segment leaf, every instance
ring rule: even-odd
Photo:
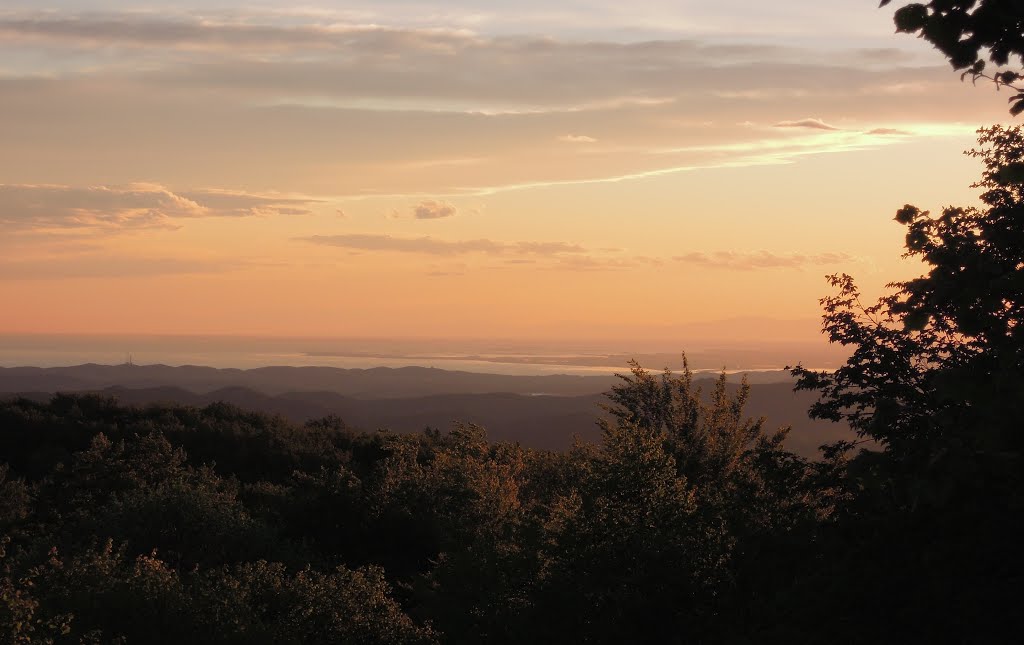
[[[1020,114],[1024,109],[1024,97],[1013,97],[1017,98],[1017,102],[1010,108],[1011,115],[1016,116]]]
[[[920,331],[924,329],[930,320],[930,315],[924,311],[918,310],[908,313],[904,318],[904,328],[908,331]]]
[[[881,0],[880,5],[879,3],[879,8],[885,7],[886,5],[890,4],[891,0]]]
[[[978,48],[962,42],[952,48],[949,62],[953,65],[954,69],[973,68],[976,64],[978,60]]]
[[[909,231],[906,236],[906,248],[912,253],[922,251],[928,242],[928,237],[926,233],[918,228]]]
[[[906,225],[909,224],[915,220],[921,212],[917,207],[910,205],[905,205],[904,207],[898,210],[895,219],[898,223]]]
[[[897,10],[894,14],[894,22],[898,32],[913,33],[923,28],[926,24],[928,20],[928,11],[926,6],[921,4],[911,4]]]
[[[1002,185],[1024,183],[1024,162],[1014,162],[1007,164],[996,171],[995,176],[996,181]],[[1024,103],[1024,99],[1020,102]]]

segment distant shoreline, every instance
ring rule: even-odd
[[[601,393],[619,380],[615,376],[629,374],[631,367],[583,368],[577,371],[517,372],[483,371],[426,365],[339,367],[331,365],[261,365],[249,367],[223,367],[190,363],[176,365],[161,363],[88,363],[69,365],[34,366],[28,365],[0,366],[0,392],[25,390],[17,381],[24,379],[46,383],[53,381],[73,386],[104,387],[139,380],[147,384],[173,384],[189,386],[196,380],[204,385],[199,390],[251,381],[266,386],[273,380],[272,390],[285,391],[289,382],[321,386],[326,389],[338,382],[366,379],[407,382],[414,390],[430,384],[445,383],[443,390],[452,392],[473,391],[511,391],[523,394],[548,393],[547,388],[533,389],[536,384],[565,383],[569,389],[565,394]],[[762,370],[724,370],[728,381],[735,383],[745,376],[751,384],[788,383],[793,379],[785,369]],[[723,373],[722,369],[690,369],[698,379],[712,379]],[[641,367],[654,374],[661,373],[665,368],[641,363]],[[481,360],[482,365],[502,365]],[[563,366],[547,365],[551,371]],[[528,367],[534,364],[523,364],[518,367]],[[498,389],[489,389],[489,383]]]
[[[676,369],[681,368],[681,358],[679,354],[584,354],[562,355],[510,354],[418,355],[414,356],[373,352],[344,352],[312,351],[304,354],[312,358],[322,358],[326,357],[401,360],[417,361],[417,365],[433,361],[459,361],[519,365],[587,367],[611,372],[628,370],[630,361],[636,360],[640,365],[648,369],[662,369],[666,366]],[[726,369],[726,373],[784,371],[784,366],[775,364],[767,365],[760,364],[755,366]],[[700,367],[693,371],[708,371],[721,372],[721,368]]]
[[[677,349],[670,344],[653,344],[648,341],[601,343],[586,341],[559,343],[538,343],[526,341],[463,339],[415,340],[223,337],[35,335],[0,334],[0,366],[66,367],[85,364],[114,365],[127,362],[129,356],[138,364],[201,365],[222,368],[247,369],[277,366],[304,367],[334,367],[342,369],[398,368],[418,366],[470,372],[529,376],[550,374],[607,375],[629,371],[629,360],[636,359],[644,368],[659,372],[667,366],[676,372],[682,368],[682,354],[685,350],[691,370],[715,372],[780,372],[786,364],[835,367],[844,363],[832,348],[770,340],[732,345],[704,342],[697,339],[681,340]]]

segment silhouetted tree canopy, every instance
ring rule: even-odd
[[[897,31],[916,34],[931,43],[945,55],[955,70],[965,70],[963,77],[970,76],[975,80],[986,78],[995,82],[997,87],[1006,85],[1017,93],[1008,99],[1012,104],[1010,110],[1015,116],[1024,110],[1024,92],[1015,84],[1024,78],[1018,71],[1024,61],[1024,0],[932,0],[931,2],[905,4],[894,12],[894,21]],[[892,0],[881,0],[880,8],[891,4]],[[998,69],[987,70],[987,62],[993,63]],[[1006,69],[1008,65],[1017,69]]]
[[[783,449],[784,432],[766,432],[764,420],[743,416],[748,387],[729,395],[724,376],[705,394],[684,364],[683,374],[651,374],[636,366],[610,396],[615,423],[604,423],[603,441],[562,454],[488,442],[484,429],[470,425],[412,435],[357,432],[335,417],[299,426],[229,406],[128,408],[96,395],[58,395],[45,405],[21,399],[0,404],[0,643],[169,643],[192,642],[287,643],[572,642],[671,642],[684,633],[717,640],[737,627],[722,618],[742,596],[733,590],[765,568],[757,559],[779,535],[812,527],[832,515],[834,500],[817,494],[820,468]]]
[[[978,131],[980,148],[966,153],[983,161],[982,179],[973,186],[980,189],[983,207],[946,207],[938,217],[909,204],[898,211],[896,220],[907,226],[905,257],[922,260],[928,272],[920,278],[893,284],[893,292],[870,305],[864,304],[851,276],[838,274],[829,278],[839,293],[822,301],[825,311],[824,328],[831,341],[852,347],[852,359],[834,373],[797,370],[801,388],[821,390],[825,397],[812,408],[812,415],[832,419],[845,418],[859,434],[880,443],[889,451],[935,458],[950,451],[1018,461],[1024,437],[1019,431],[1019,420],[1024,412],[1024,154],[1024,129],[995,126]]]
[[[870,640],[964,642],[998,642],[1008,627],[1003,619],[1019,612],[1008,599],[1024,578],[1024,562],[1016,538],[1024,528],[1024,431],[1024,327],[1024,182],[1020,168],[1024,153],[1024,129],[995,126],[979,130],[979,148],[966,153],[983,161],[981,207],[946,207],[937,217],[910,204],[898,210],[896,220],[907,226],[906,257],[922,260],[927,273],[915,279],[890,285],[891,293],[866,304],[850,275],[831,275],[837,294],[823,299],[824,329],[830,340],[851,348],[849,361],[833,372],[794,369],[799,388],[819,391],[821,398],[810,410],[814,417],[847,420],[860,436],[883,449],[851,455],[851,441],[828,446],[825,455],[838,466],[834,483],[842,501],[835,523],[819,534],[817,560],[822,574],[842,582],[842,589],[796,586],[797,595],[828,593],[839,602],[856,602],[867,615],[884,616],[885,628]],[[936,611],[956,611],[956,617],[936,621]],[[898,605],[903,616],[895,621],[889,611]]]

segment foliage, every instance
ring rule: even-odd
[[[833,374],[797,368],[801,388],[821,391],[824,398],[811,409],[812,415],[832,419],[845,418],[856,431],[906,459],[932,460],[952,452],[999,461],[1017,462],[1022,447],[1016,421],[1024,410],[1024,278],[1024,184],[1018,170],[1024,157],[1024,130],[997,126],[979,131],[981,148],[967,152],[984,163],[983,179],[974,186],[982,189],[983,208],[946,207],[938,218],[909,204],[898,211],[896,219],[907,226],[906,256],[921,259],[929,271],[919,278],[891,285],[894,291],[866,307],[852,278],[846,275],[830,277],[839,294],[821,300],[825,310],[824,329],[830,340],[854,348],[850,360]]]
[[[335,417],[299,426],[226,406],[125,408],[103,397],[58,395],[46,405],[23,400],[0,402],[1,525],[12,537],[1,589],[12,642],[381,642],[571,640],[602,642],[621,640],[645,625],[667,639],[676,632],[713,635],[731,597],[725,589],[745,576],[745,556],[764,536],[798,523],[810,506],[801,501],[811,467],[782,449],[782,435],[763,432],[763,421],[744,418],[745,386],[732,397],[723,378],[706,398],[687,369],[681,378],[664,375],[671,408],[688,412],[658,416],[652,378],[638,367],[611,396],[617,423],[606,423],[603,442],[561,454],[488,443],[484,429],[470,425],[406,436],[357,433]]]
[[[33,643],[50,645],[58,638],[70,632],[70,617],[66,615],[46,617],[40,615],[40,601],[35,597],[35,588],[38,571],[30,571],[21,577],[14,574],[7,557],[7,549],[11,538],[3,537],[0,541],[0,645],[27,645]]]
[[[1024,576],[1024,562],[1017,544],[1024,509],[1021,419],[1024,403],[1024,280],[1024,182],[1020,171],[1024,148],[1024,129],[996,127],[979,130],[980,148],[966,153],[983,161],[981,207],[948,207],[937,217],[908,204],[895,217],[907,227],[906,257],[921,260],[927,273],[915,279],[890,285],[891,292],[867,306],[850,275],[830,276],[838,294],[823,299],[824,329],[830,340],[851,348],[849,361],[833,373],[794,368],[799,388],[819,391],[821,397],[810,413],[821,418],[847,420],[861,437],[882,449],[850,457],[850,441],[831,446],[825,452],[840,467],[838,481],[847,493],[833,524],[822,529],[811,553],[823,578],[798,580],[790,591],[799,603],[825,594],[875,616],[875,630],[861,633],[866,640],[924,640],[994,642],[1005,627],[1000,618],[1017,612],[1009,599]],[[807,625],[815,639],[830,637],[833,624]],[[936,621],[936,609],[954,607],[957,615]]]
[[[1009,98],[1011,114],[1017,115],[1024,110],[1024,89],[1016,84],[1024,78],[1018,71],[1006,68],[1009,64],[1019,65],[1024,63],[1024,4],[1017,0],[932,0],[927,3],[906,3],[894,12],[894,23],[898,32],[915,33],[932,44],[947,57],[954,70],[965,70],[962,77],[971,76],[975,82],[982,77],[993,81],[997,88],[1005,85],[1017,93]],[[992,62],[1001,69],[986,72],[986,62]],[[891,4],[892,0],[880,0],[880,8]]]

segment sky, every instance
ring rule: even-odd
[[[920,270],[902,254],[902,230],[892,216],[905,202],[932,209],[973,203],[978,164],[960,153],[973,144],[977,127],[1007,120],[1006,103],[993,89],[960,82],[943,57],[917,38],[894,34],[890,12],[871,0],[562,1],[314,2],[147,2],[5,0],[0,11],[0,187],[0,333],[129,333],[401,338],[642,339],[678,346],[695,334],[735,342],[772,338],[818,341],[819,298],[828,294],[825,274],[854,274],[869,295]]]

